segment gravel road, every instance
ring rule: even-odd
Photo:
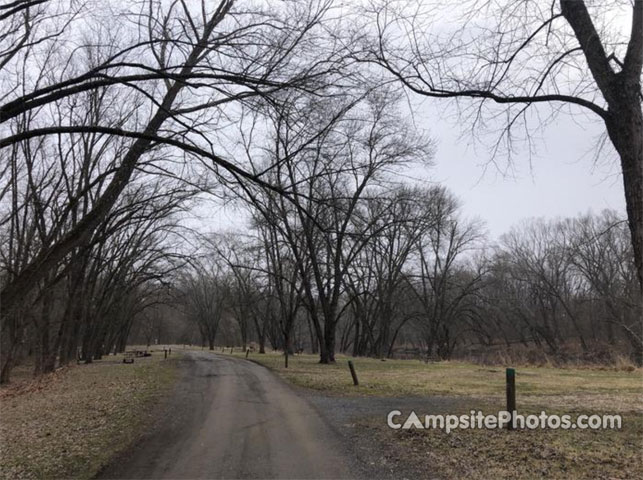
[[[273,478],[358,478],[364,476],[360,467],[346,449],[341,437],[308,401],[264,367],[242,359],[216,355],[206,352],[185,352],[180,362],[181,378],[162,415],[151,429],[136,445],[101,472],[98,478],[130,479]]]
[[[397,409],[406,414],[413,410],[420,414],[452,412],[462,400],[455,397],[339,397],[290,386],[263,366],[243,359],[206,352],[187,351],[179,361],[181,377],[150,430],[131,448],[118,457],[97,476],[101,479],[196,479],[279,478],[386,479],[433,478],[429,466],[420,470],[406,463],[399,451],[386,443],[395,440],[392,436],[380,434],[385,429],[387,412]]]

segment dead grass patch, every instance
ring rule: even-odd
[[[640,442],[643,437],[643,422],[640,416],[629,414],[624,417],[622,430],[519,430],[510,432],[505,430],[455,430],[448,434],[441,430],[392,430],[387,428],[380,419],[371,419],[357,426],[366,434],[376,438],[380,444],[386,445],[381,462],[389,468],[398,466],[427,478],[467,478],[473,480],[485,480],[493,478],[627,479],[640,478],[643,471],[643,455]]]
[[[517,401],[519,412],[525,414],[541,412],[567,414],[619,413],[623,415],[623,428],[618,430],[524,430],[509,432],[505,430],[457,430],[447,434],[441,430],[393,430],[388,428],[385,418],[364,418],[354,427],[358,432],[378,444],[377,467],[385,471],[407,473],[412,478],[465,478],[472,480],[495,478],[628,479],[643,476],[643,369],[565,368],[518,366],[516,370]],[[449,395],[470,398],[454,414],[468,413],[472,409],[491,414],[503,408],[505,400],[505,370],[501,367],[485,366],[464,362],[425,363],[412,360],[380,360],[365,358],[352,358],[360,381],[359,387],[353,387],[347,364],[349,357],[337,356],[337,365],[320,365],[315,355],[300,355],[291,357],[288,370],[283,367],[283,356],[279,354],[251,354],[249,358],[270,368],[295,385],[320,391],[330,395],[406,397],[413,396]],[[433,412],[415,412],[423,416]]]
[[[338,355],[336,365],[319,365],[317,355],[299,355],[290,357],[288,370],[283,367],[283,356],[276,353],[263,355],[251,353],[248,358],[264,365],[295,385],[337,395],[360,396],[415,396],[448,395],[475,397],[487,403],[503,406],[505,392],[505,370],[499,367],[486,367],[464,362],[449,362],[427,363],[411,360],[390,360],[384,361],[368,358],[354,358]],[[624,412],[643,412],[643,368],[631,371],[611,369],[532,367],[516,367],[516,384],[518,401],[520,406],[540,406],[545,405],[549,408],[578,408]],[[353,386],[347,363],[348,358],[353,361],[361,385]]]
[[[122,364],[122,356],[111,356],[92,364],[75,366],[35,380],[19,377],[15,383],[0,390],[0,478],[91,478],[116,453],[128,445],[139,435],[141,427],[150,419],[150,409],[172,384],[176,376],[175,362],[163,359],[163,353],[137,360],[132,365]]]

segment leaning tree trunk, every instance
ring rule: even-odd
[[[641,108],[641,75],[643,67],[643,0],[633,2],[631,35],[624,58],[620,65],[620,71],[614,71],[584,1],[560,0],[561,12],[572,28],[586,59],[590,71],[608,106],[607,111],[601,114],[606,126],[609,137],[620,157],[623,177],[627,213],[639,285],[639,304],[643,299],[643,114]]]
[[[0,320],[8,315],[12,309],[21,304],[36,284],[43,278],[64,258],[77,247],[86,244],[95,230],[110,212],[128,185],[138,166],[139,160],[155,144],[153,137],[157,135],[166,121],[173,116],[173,107],[182,90],[187,86],[186,82],[178,80],[171,83],[161,101],[157,103],[158,107],[141,133],[123,156],[111,179],[100,196],[96,200],[92,208],[67,232],[56,242],[46,248],[42,248],[27,265],[0,289],[1,300],[0,305]],[[221,2],[220,6],[206,24],[202,26],[202,34],[198,42],[194,44],[188,56],[179,71],[179,77],[189,77],[203,57],[204,53],[210,46],[210,39],[214,30],[226,16],[233,2]]]
[[[627,214],[640,290],[639,302],[643,301],[643,115],[639,104],[628,104],[627,99],[623,99],[624,104],[616,111],[612,111],[607,123],[608,133],[621,159]]]

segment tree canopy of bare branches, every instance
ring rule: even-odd
[[[643,21],[643,0],[604,2],[569,0],[546,2],[531,0],[496,2],[484,0],[437,4],[386,0],[369,4],[367,21],[375,23],[375,34],[366,38],[358,55],[365,61],[379,65],[411,91],[426,97],[461,100],[458,104],[477,126],[497,125],[497,118],[505,118],[504,127],[494,147],[494,155],[505,146],[510,154],[514,142],[520,139],[532,141],[528,112],[545,103],[549,110],[538,116],[538,128],[552,116],[565,109],[573,115],[589,111],[604,123],[607,135],[620,160],[628,218],[641,292],[643,297],[643,115],[642,111]]]

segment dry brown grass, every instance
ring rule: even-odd
[[[642,449],[643,423],[640,416],[629,415],[624,418],[623,430],[518,430],[510,432],[505,430],[456,430],[447,434],[441,430],[402,430],[392,431],[373,419],[366,421],[359,426],[364,432],[387,446],[380,462],[390,468],[399,466],[415,472],[426,472],[426,478],[465,478],[473,480],[486,480],[492,478],[517,478],[596,479],[640,479],[643,472],[643,458]]]
[[[393,472],[400,471],[417,478],[465,478],[473,480],[495,478],[627,479],[643,478],[643,370],[627,368],[562,368],[524,366],[516,368],[517,404],[521,414],[539,413],[543,410],[550,414],[568,414],[621,413],[624,427],[620,430],[525,430],[510,432],[503,430],[455,430],[448,434],[441,430],[392,430],[387,427],[385,418],[363,418],[354,426],[361,434],[377,441],[382,451],[377,460],[379,468]],[[412,360],[390,360],[383,362],[375,359],[353,358],[361,386],[353,387],[347,364],[349,357],[337,356],[337,365],[319,365],[317,356],[305,355],[291,357],[288,370],[283,367],[283,356],[279,354],[250,354],[250,359],[267,366],[295,385],[324,392],[330,395],[406,397],[411,396],[452,395],[465,400],[453,414],[464,414],[473,409],[490,414],[502,409],[505,399],[505,368],[484,366],[463,362],[424,363]],[[434,412],[415,412],[421,416]]]
[[[363,396],[414,396],[451,395],[473,397],[485,403],[502,405],[505,393],[505,369],[498,367],[486,367],[464,362],[449,362],[427,363],[411,360],[390,360],[384,361],[368,358],[354,358],[338,355],[336,365],[320,365],[316,355],[299,355],[290,357],[289,368],[285,369],[282,355],[250,353],[249,359],[263,364],[294,384],[336,395]],[[516,384],[519,406],[546,406],[550,408],[580,408],[621,412],[643,412],[643,369],[569,368],[537,367],[516,367]],[[357,387],[353,386],[347,364],[348,359],[353,361],[361,384]],[[233,355],[244,356],[241,352]]]
[[[149,420],[149,409],[169,388],[175,377],[175,366],[172,360],[164,361],[162,353],[136,361],[133,365],[122,364],[122,356],[111,356],[89,365],[74,366],[37,380],[31,380],[24,369],[17,369],[13,384],[0,390],[0,478],[91,478],[117,452],[128,445],[139,435],[141,427]]]

